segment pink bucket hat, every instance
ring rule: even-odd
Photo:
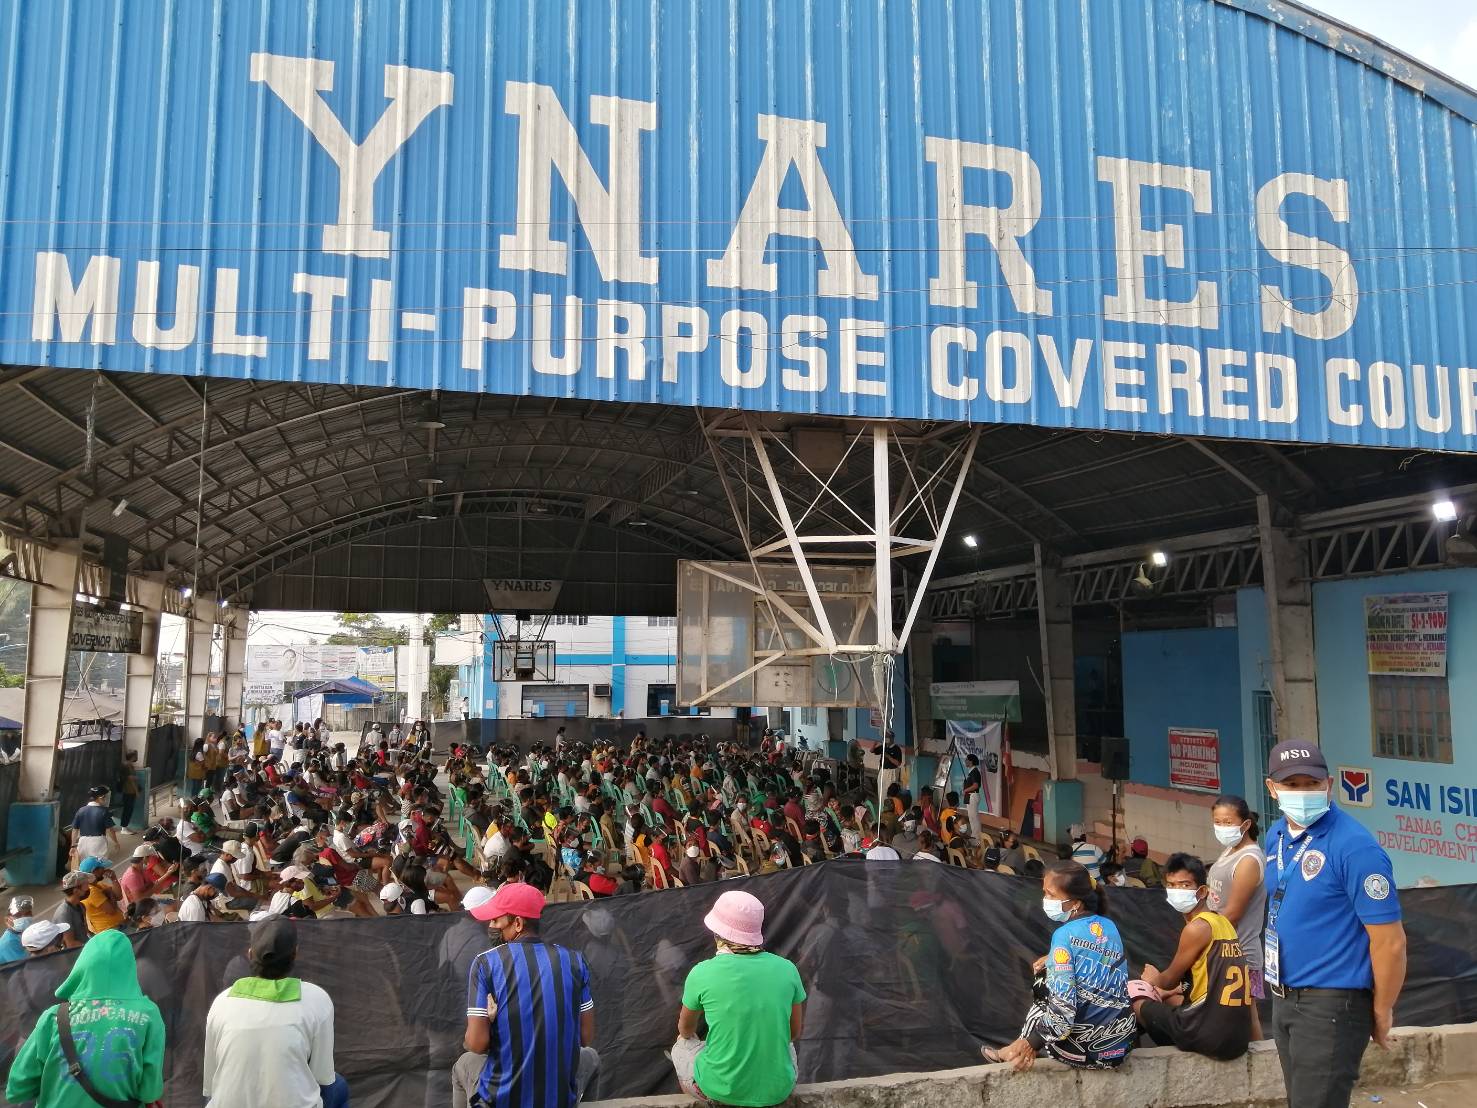
[[[730,891],[722,894],[704,919],[704,925],[716,936],[740,946],[763,946],[762,930],[764,915],[764,905],[751,894],[740,891]]]

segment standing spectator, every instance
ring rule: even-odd
[[[793,962],[763,950],[763,904],[749,892],[733,891],[720,895],[703,923],[714,936],[718,955],[694,966],[687,976],[679,1010],[676,1041],[670,1055],[682,1090],[702,1102],[741,1106],[778,1105],[792,1094],[798,1073],[795,1045],[803,1030],[803,1008],[806,992]],[[707,1018],[708,1039],[697,1039],[699,1020]]]
[[[977,838],[981,833],[980,809],[982,780],[977,756],[971,754],[966,757],[967,770],[963,785],[962,795],[967,808],[971,836]]]
[[[71,848],[78,865],[87,857],[109,858],[109,843],[115,850],[118,846],[118,832],[107,804],[109,792],[106,786],[96,785],[89,789],[89,802],[77,811],[73,818],[71,828]]]
[[[1043,912],[1058,926],[1052,936],[1050,952],[1033,963],[1035,1001],[1029,1010],[1019,1038],[1002,1049],[982,1048],[981,1053],[987,1063],[1010,1063],[1016,1071],[1029,1070],[1040,1052],[1077,1068],[1114,1069],[1127,1058],[1139,1031],[1129,1001],[1127,963],[1122,940],[1114,923],[1107,916],[1106,892],[1079,862],[1066,860],[1053,863],[1043,874]]]
[[[126,918],[124,910],[120,903],[122,895],[117,879],[106,859],[88,857],[83,860],[80,871],[92,877],[83,904],[86,913],[88,934],[95,935],[120,926]]]
[[[185,796],[192,800],[206,784],[207,776],[207,767],[206,739],[196,738],[192,744],[186,765],[185,782]]]
[[[129,751],[125,756],[125,761],[121,771],[118,790],[121,804],[121,814],[120,823],[125,829],[131,825],[134,811],[139,793],[139,788],[136,776],[137,770],[138,755],[136,751]]]
[[[89,942],[54,995],[63,1003],[47,1008],[16,1055],[5,1087],[10,1102],[34,1101],[49,1108],[95,1108],[103,1099],[146,1104],[162,1097],[165,1025],[157,1006],[141,992],[132,945],[122,933],[115,930],[103,933]],[[78,1066],[76,1078],[68,1067]]]
[[[1076,824],[1069,828],[1069,836],[1072,844],[1071,859],[1084,867],[1095,884],[1101,878],[1100,868],[1105,856],[1101,848],[1087,840],[1087,830],[1082,824]]]
[[[1254,1006],[1246,960],[1234,927],[1227,918],[1205,907],[1210,894],[1207,870],[1202,860],[1184,853],[1170,856],[1165,866],[1166,899],[1186,920],[1176,951],[1165,971],[1146,963],[1142,980],[1129,983],[1135,1016],[1156,1042],[1227,1062],[1245,1055],[1250,1039]]]
[[[334,1071],[334,1004],[323,988],[290,976],[297,953],[297,934],[293,921],[273,917],[252,925],[247,955],[252,975],[240,979],[215,997],[207,1014],[202,1086],[210,1108],[348,1108],[348,1083]]]
[[[1268,832],[1266,879],[1268,906],[1263,969],[1266,983],[1273,995],[1272,1026],[1291,1108],[1346,1108],[1368,1040],[1387,1048],[1394,1008],[1406,976],[1406,942],[1390,859],[1366,828],[1332,806],[1326,760],[1316,744],[1295,739],[1278,743],[1269,757],[1267,787],[1284,814]]]
[[[65,944],[68,949],[80,946],[86,941],[88,934],[86,910],[84,904],[90,891],[92,880],[91,875],[76,869],[66,874],[61,883],[62,899],[53,911],[51,921],[67,927]]]
[[[23,960],[27,955],[20,935],[33,921],[34,902],[32,897],[25,895],[17,895],[11,899],[5,921],[5,931],[0,937],[0,966],[15,961]]]
[[[1227,918],[1236,929],[1242,951],[1246,956],[1253,1000],[1261,1000],[1265,994],[1263,976],[1263,928],[1267,896],[1265,882],[1266,856],[1260,845],[1257,818],[1243,798],[1236,796],[1220,796],[1212,807],[1213,831],[1224,849],[1217,861],[1210,867],[1208,881],[1211,892],[1207,907]],[[1263,1038],[1258,1008],[1255,1002],[1251,1007],[1252,1039],[1256,1041]]]
[[[532,1104],[537,1108],[574,1108],[596,1076],[600,1059],[593,1047],[595,1029],[588,968],[582,955],[539,939],[539,922],[546,898],[533,886],[519,881],[502,887],[492,898],[470,910],[473,918],[487,923],[502,943],[476,957],[469,973],[465,1049],[452,1070],[452,1108],[464,1108],[473,1103],[493,1108]]]

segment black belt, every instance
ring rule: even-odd
[[[1274,997],[1281,999],[1298,999],[1302,997],[1333,996],[1344,996],[1352,994],[1360,994],[1372,996],[1372,990],[1368,989],[1301,987],[1284,987],[1268,983],[1267,987]]]

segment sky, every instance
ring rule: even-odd
[[[1477,3],[1472,0],[1304,0],[1307,5],[1369,34],[1470,86],[1477,87]]]

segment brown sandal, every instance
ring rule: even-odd
[[[997,1049],[984,1046],[980,1046],[980,1052],[981,1056],[987,1064],[1005,1064],[1006,1061]]]

